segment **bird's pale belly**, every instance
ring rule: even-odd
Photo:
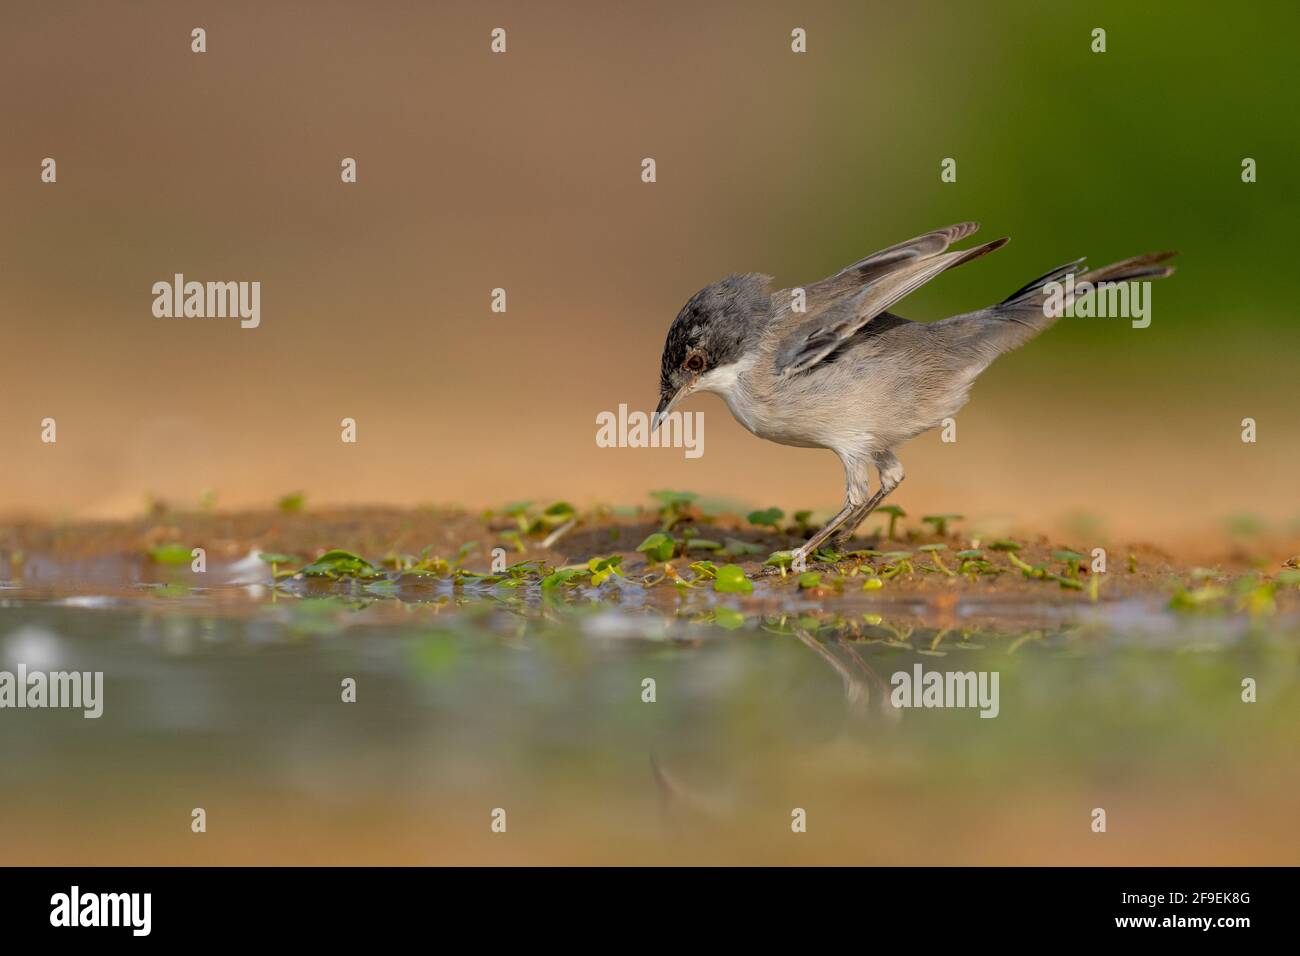
[[[742,426],[758,437],[781,444],[798,447],[819,448],[830,447],[831,435],[822,436],[816,422],[809,420],[808,416],[796,414],[786,415],[751,399],[750,393],[738,390],[732,390],[721,394],[733,416]]]

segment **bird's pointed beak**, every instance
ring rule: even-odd
[[[671,395],[662,396],[653,416],[651,426],[651,434],[654,434],[667,415],[685,394],[690,391],[690,386],[683,386]]]

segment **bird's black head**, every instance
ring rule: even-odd
[[[656,421],[710,372],[733,364],[757,344],[758,334],[771,315],[771,299],[768,291],[769,277],[757,274],[730,276],[697,292],[680,311],[669,330],[661,359],[660,399],[656,415]]]

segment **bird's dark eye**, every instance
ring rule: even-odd
[[[706,363],[703,355],[699,352],[692,352],[685,361],[684,366],[687,370],[697,373],[703,371]]]

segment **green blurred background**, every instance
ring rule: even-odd
[[[986,525],[1055,526],[1187,540],[1250,512],[1268,529],[1295,530],[1300,431],[1294,416],[1299,338],[1290,257],[1297,212],[1295,6],[999,3],[696,3],[654,5],[358,3],[6,3],[0,15],[0,173],[4,415],[0,420],[0,512],[82,517],[136,513],[147,493],[184,505],[213,489],[220,507],[262,506],[299,487],[312,501],[495,504],[522,497],[637,503],[650,488],[681,487],[742,504],[835,507],[843,480],[832,454],[770,445],[746,434],[712,395],[687,404],[706,413],[706,454],[595,446],[597,412],[654,405],[662,337],[678,308],[695,289],[732,271],[767,271],[785,286],[812,281],[882,246],[954,221],[980,219],[984,238],[1011,235],[1008,249],[942,278],[895,308],[908,318],[935,318],[993,303],[1045,269],[1084,254],[1096,264],[1155,249],[1181,249],[1178,275],[1154,286],[1151,328],[1105,319],[1069,320],[988,370],[959,419],[956,445],[927,434],[900,451],[910,476],[897,497],[908,509],[961,511]],[[261,280],[263,325],[154,319],[150,286],[178,271],[195,280]],[[358,159],[359,183],[339,183],[342,157]],[[507,28],[508,53],[489,54],[489,31]],[[343,416],[358,420],[358,444],[338,441]],[[58,184],[39,182],[43,157],[58,159]],[[40,421],[57,418],[58,445],[40,443]],[[491,288],[509,291],[505,316],[488,310]],[[208,53],[189,52],[194,26],[208,30]],[[655,157],[659,182],[640,182],[640,160]],[[1242,418],[1258,420],[1258,443],[1240,442]],[[807,30],[808,53],[790,52],[792,28]],[[1258,161],[1258,183],[1241,182],[1242,158]],[[957,159],[957,182],[940,182],[942,158]],[[1091,52],[1093,28],[1107,30],[1107,52]]]

